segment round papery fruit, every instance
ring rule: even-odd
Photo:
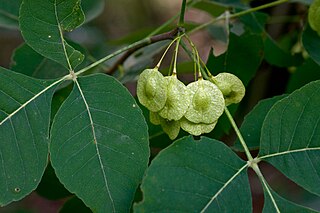
[[[207,80],[199,79],[198,81],[190,83],[187,87],[189,89],[191,96],[191,102],[188,109],[185,114],[186,119],[194,123],[205,123],[210,124],[217,120],[222,114],[224,110],[225,104],[223,95],[216,85]]]
[[[188,108],[190,101],[189,93],[187,88],[182,82],[177,79],[176,75],[171,75],[173,76],[169,76],[165,77],[167,88],[166,93],[167,91],[167,99],[165,104],[163,108],[159,111],[159,115],[163,118],[170,120],[180,120],[185,113]]]
[[[161,126],[164,132],[168,135],[171,140],[173,140],[178,136],[180,129],[180,121],[170,120],[172,121],[170,121],[166,119],[160,118],[160,120]]]
[[[190,121],[184,117],[180,120],[180,125],[182,129],[189,133],[193,135],[198,136],[204,133],[208,133],[212,131],[216,125],[217,123],[217,121],[214,122],[209,124],[203,123],[194,123]]]
[[[167,94],[166,89],[167,91],[166,81],[163,75],[156,69],[145,69],[140,75],[137,84],[137,95],[140,102],[143,105],[151,111],[156,112],[160,110],[164,107],[167,98]]]
[[[311,28],[319,33],[320,33],[320,0],[314,0],[310,6],[309,8],[308,15],[308,20],[311,27]]]
[[[219,73],[218,75],[214,77],[215,81],[216,84],[223,94],[223,95],[225,99],[225,105],[227,106],[233,103],[238,103],[241,101],[245,94],[245,88],[241,80],[236,76],[230,73]]]
[[[151,123],[155,125],[159,125],[161,124],[160,119],[161,121],[161,117],[157,114],[159,113],[155,112],[150,111],[149,114],[149,118]]]

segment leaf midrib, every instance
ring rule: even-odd
[[[91,113],[90,108],[87,102],[80,85],[77,79],[74,79],[75,84],[76,84],[81,96],[84,103],[89,117],[91,128],[94,141],[93,141],[95,146],[99,163],[102,173],[106,189],[110,200],[112,205],[112,212],[116,212],[114,203],[109,186],[108,180],[105,172],[103,163],[101,158],[100,151],[99,149],[95,131],[95,126],[92,117]]]

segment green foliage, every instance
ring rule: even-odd
[[[251,199],[248,177],[246,173],[247,169],[246,163],[238,157],[225,145],[218,141],[204,137],[198,141],[194,140],[189,136],[176,141],[171,145],[160,153],[153,161],[149,168],[142,184],[142,188],[144,195],[144,200],[135,207],[135,212],[230,212],[252,212]]]
[[[319,161],[320,146],[319,141],[319,125],[320,113],[318,109],[320,102],[319,89],[320,91],[320,81],[315,81],[292,93],[292,94],[276,103],[269,112],[266,117],[261,132],[261,141],[259,157],[273,165],[298,184],[313,193],[320,195],[319,175],[318,175],[320,166]]]
[[[51,130],[51,140],[50,153],[52,166],[55,170],[58,177],[68,190],[76,194],[89,206],[97,211],[104,209],[108,209],[119,212],[127,212],[133,199],[134,194],[147,166],[149,153],[147,139],[146,125],[141,113],[134,100],[125,88],[113,78],[100,74],[84,77],[80,77],[69,96],[61,106],[54,119]]]
[[[50,109],[52,96],[55,88],[53,81],[44,81],[38,80],[0,68],[0,96],[1,100],[0,105],[0,138],[1,142],[0,147],[1,164],[0,187],[2,192],[0,196],[0,205],[3,206],[15,200],[19,200],[27,195],[36,188],[40,181],[47,163],[48,154],[49,132]]]
[[[174,28],[175,17],[151,32],[142,26],[138,37],[143,39],[124,47],[124,43],[133,41],[137,35],[130,34],[125,38],[112,43],[117,50],[104,50],[111,53],[98,60],[92,57],[98,55],[91,46],[74,37],[77,28],[83,31],[95,25],[86,24],[103,12],[104,0],[33,0],[11,1],[5,0],[0,3],[0,26],[20,31],[25,42],[13,52],[10,70],[0,67],[0,206],[6,206],[25,197],[34,191],[43,197],[54,200],[61,199],[60,212],[257,212],[252,191],[258,190],[249,181],[252,169],[259,179],[264,193],[264,203],[262,212],[318,212],[307,207],[306,203],[299,205],[284,197],[272,188],[271,179],[265,178],[267,172],[277,170],[315,196],[320,196],[320,110],[320,57],[319,50],[320,40],[315,19],[303,20],[298,16],[299,22],[305,25],[301,29],[292,23],[286,22],[296,32],[283,30],[279,37],[272,37],[267,28],[274,17],[269,14],[256,11],[286,2],[281,0],[250,8],[257,2],[234,0],[187,1],[186,8],[196,8],[209,14],[214,19],[202,25],[184,21],[184,6],[180,12],[179,25],[187,28]],[[217,57],[210,52],[206,62],[188,35],[206,28],[212,37],[227,45],[227,50]],[[159,63],[155,66],[158,53],[169,40],[174,40],[168,45],[176,44],[169,69]],[[184,48],[190,60],[177,64],[179,45]],[[135,88],[128,90],[123,84],[130,85],[138,79],[137,97],[133,97]],[[264,171],[260,166],[262,161],[273,166],[271,170]],[[101,40],[92,39],[93,46],[104,47]],[[279,83],[277,78],[284,73],[287,81]],[[271,86],[281,85],[281,90],[274,92]],[[245,157],[240,158],[235,151],[244,152]],[[311,1],[299,0],[298,2],[309,5]],[[167,48],[163,56],[172,54]],[[146,32],[156,36],[145,37]],[[217,29],[224,34],[219,37]],[[301,43],[297,38],[301,32]],[[315,10],[311,5],[311,15]],[[241,124],[240,130],[235,123]],[[94,72],[105,72],[109,75]],[[234,146],[230,147],[225,142]]]
[[[280,96],[276,96],[272,98],[266,99],[261,101],[252,109],[248,115],[246,115],[242,124],[240,130],[244,138],[249,149],[259,149],[260,144],[261,130],[264,120],[267,114],[273,105],[278,101],[285,97],[287,95],[282,95]],[[243,148],[239,141],[240,140],[236,140],[234,147],[236,150],[240,150],[243,151]]]
[[[29,0],[24,0],[21,5],[20,10],[20,16],[19,21],[22,34],[27,44],[31,46],[36,51],[42,55],[55,61],[68,69],[73,69],[82,62],[84,56],[67,43],[63,36],[63,31],[71,31],[83,23],[84,19],[84,15],[80,5],[80,0],[61,1],[58,3],[57,1]]]

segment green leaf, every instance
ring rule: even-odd
[[[308,58],[303,64],[294,71],[290,77],[287,87],[287,92],[291,93],[292,92],[297,89],[303,86],[308,83],[312,82],[312,81],[320,79],[320,65],[316,63],[310,58]]]
[[[240,16],[239,19],[244,25],[244,27],[245,29],[250,31],[253,33],[261,34],[266,34],[265,30],[265,26],[269,17],[267,14],[260,12],[255,12],[246,15]],[[244,11],[242,10],[237,10],[237,12]],[[235,24],[237,23],[232,23]]]
[[[19,9],[21,2],[21,0],[13,0],[15,1],[9,0],[3,0],[1,1],[0,2],[0,26],[2,27],[15,29],[19,28],[18,23]]]
[[[281,100],[274,105],[267,115],[262,128],[259,158],[270,163],[295,182],[307,190],[317,195],[320,195],[320,124],[319,126],[320,118],[320,98],[319,94],[320,90],[320,81],[315,81],[297,90],[287,97]]]
[[[242,80],[243,84],[246,86],[253,77],[261,63],[263,56],[263,44],[261,36],[262,35],[245,33],[239,37],[231,32],[228,50],[223,54],[217,57],[212,54],[210,54],[207,65],[211,72],[215,75],[221,72],[227,72],[231,73],[235,75]]]
[[[293,55],[280,48],[278,44],[268,35],[264,43],[265,58],[268,63],[279,67],[285,67],[296,66],[300,65],[303,61],[303,59],[301,55]]]
[[[247,173],[247,167],[246,163],[236,156],[227,146],[220,142],[209,138],[203,137],[198,141],[193,140],[191,136],[176,141],[171,145],[160,153],[152,162],[142,183],[142,189],[144,196],[143,201],[134,207],[135,212],[252,212],[251,200],[251,196]]]
[[[52,97],[55,87],[60,81],[46,81],[36,80],[26,76],[1,68],[0,69],[0,156],[0,207],[13,201],[21,199],[33,191],[39,183],[47,164],[49,135],[50,110]]]
[[[44,57],[35,51],[29,46],[27,44],[23,44],[23,45],[16,49],[12,58],[12,64],[11,68],[12,70],[29,76],[38,78],[43,79],[51,79],[59,77],[68,74],[68,70],[61,65],[49,59]]]
[[[86,206],[85,205],[80,199],[76,197],[72,197],[72,198],[65,202],[65,203],[61,209],[60,209],[59,213],[69,213],[73,212],[80,213],[91,213],[92,211]]]
[[[267,114],[273,105],[278,101],[285,97],[287,95],[282,95],[280,96],[276,96],[272,98],[262,100],[246,115],[240,129],[240,131],[247,145],[250,150],[259,149],[260,143],[261,127],[262,129],[263,122]],[[236,150],[240,151],[244,151],[244,150],[238,139],[237,139],[234,146],[233,146]]]
[[[315,30],[314,32],[309,25],[307,25],[304,30],[302,36],[302,42],[304,47],[314,61],[320,65],[320,51],[319,53],[320,45],[320,37]]]
[[[263,43],[261,35],[256,34],[252,34],[248,32],[240,36],[240,37],[230,32],[230,37],[228,49],[225,53],[217,57],[210,53],[207,65],[211,72],[215,75],[222,72],[227,72],[231,73],[235,75],[240,79],[241,79],[244,85],[247,86],[249,82],[254,76],[262,61],[263,55]],[[216,127],[213,133],[215,138],[220,138],[222,134],[227,133],[231,126],[229,121],[227,117],[223,114],[220,118]],[[238,105],[230,105],[229,109],[232,115],[237,110]]]
[[[84,57],[80,52],[76,50],[66,42],[63,36],[63,31],[71,31],[75,28],[83,23],[84,17],[80,4],[80,0],[23,0],[20,10],[20,15],[19,19],[21,32],[27,44],[40,54],[61,64],[68,69],[72,70],[81,63]]]
[[[60,180],[70,192],[75,193],[88,206],[94,211],[99,212],[128,212],[137,187],[141,180],[148,163],[149,153],[147,127],[141,111],[133,98],[127,90],[118,82],[112,77],[100,74],[84,77],[79,77],[75,83],[73,90],[56,115],[52,125],[51,134],[52,139],[50,149],[52,166],[55,170],[57,175]]]
[[[268,186],[268,191],[265,186],[264,188],[264,204],[263,213],[272,213],[277,212],[277,210],[281,212],[286,212],[313,213],[317,212],[317,211],[298,205],[292,202],[285,199],[279,195]]]

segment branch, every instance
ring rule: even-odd
[[[142,43],[130,49],[121,56],[106,72],[106,73],[111,75],[112,74],[118,69],[118,67],[124,63],[126,59],[136,51],[144,47],[157,42],[165,40],[173,40],[176,36],[179,33],[184,31],[184,29],[180,27],[178,27],[170,31],[160,34],[152,36],[149,38],[148,42]]]

